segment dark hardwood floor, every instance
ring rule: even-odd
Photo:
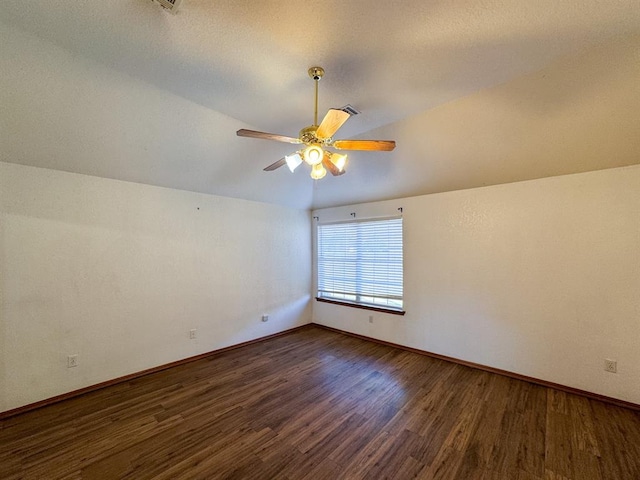
[[[215,355],[0,421],[0,478],[4,480],[25,479],[327,479],[431,479],[588,480],[593,479],[640,480],[640,412],[570,394],[309,326],[285,335]]]

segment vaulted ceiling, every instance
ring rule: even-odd
[[[54,2],[47,0],[3,0],[0,15],[0,160],[173,188],[281,204],[304,209],[455,190],[640,163],[640,7],[637,0],[440,1],[434,0],[325,2],[184,0],[175,16],[148,0],[129,0]],[[285,168],[265,173],[262,168],[296,149],[291,145],[235,136],[236,129],[246,128],[293,136],[313,121],[313,83],[306,70],[316,64],[327,71],[320,83],[320,117],[329,108],[351,104],[362,113],[351,118],[335,137],[393,139],[398,145],[394,152],[352,152],[346,175],[314,181],[302,165],[293,175]]]

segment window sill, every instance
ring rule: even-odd
[[[316,301],[321,302],[344,306],[355,308],[368,310],[386,313],[388,314],[404,316],[406,312],[403,310],[399,310],[388,308],[367,305],[354,303],[323,298],[319,297],[315,297]]]

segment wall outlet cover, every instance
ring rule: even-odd
[[[611,373],[617,373],[617,361],[615,360],[609,359],[605,359],[605,363],[604,368],[605,366],[605,371]]]
[[[78,365],[78,355],[76,354],[72,354],[74,355],[68,355],[67,358],[67,368],[71,368],[79,366]]]

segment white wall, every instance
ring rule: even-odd
[[[349,212],[356,212],[358,218],[396,214],[398,206],[404,208],[405,264],[405,317],[374,313],[374,323],[368,323],[370,311],[313,302],[313,321],[324,325],[553,382],[640,404],[640,166],[634,166],[390,201],[316,210],[313,214],[325,221],[349,218]],[[604,373],[604,358],[618,360],[618,374]]]
[[[311,230],[308,211],[12,164],[0,164],[0,412],[121,376],[292,328],[310,322],[311,260]],[[68,354],[78,354],[79,367],[65,368]],[[197,340],[189,340],[188,331],[197,328]],[[270,314],[270,322],[260,322],[262,313]]]

